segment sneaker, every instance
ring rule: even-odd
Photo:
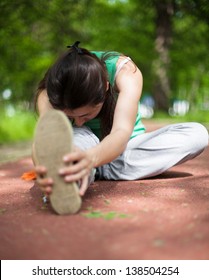
[[[68,119],[64,113],[57,110],[51,109],[40,118],[37,124],[35,132],[34,145],[34,160],[36,165],[44,165],[47,169],[47,177],[52,178],[54,182],[52,192],[49,197],[50,203],[55,212],[60,215],[65,214],[72,214],[78,212],[81,206],[81,198],[79,194],[78,186],[76,182],[71,182],[69,183],[65,182],[63,177],[58,174],[58,170],[65,165],[63,161],[63,156],[68,153],[72,152],[73,136],[73,131],[70,123]]]

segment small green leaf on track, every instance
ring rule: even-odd
[[[99,218],[103,218],[105,220],[112,220],[116,218],[129,218],[132,216],[122,213],[118,213],[114,211],[112,211],[104,213],[98,210],[93,210],[92,208],[92,210],[86,213],[82,213],[81,215],[87,218],[92,218],[90,219]]]

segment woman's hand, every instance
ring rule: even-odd
[[[57,170],[58,174],[63,177],[63,179],[67,182],[79,182],[79,193],[82,197],[84,195],[88,187],[89,183],[89,177],[91,170],[93,167],[93,161],[90,157],[86,152],[79,149],[76,146],[72,152],[64,156],[63,160],[66,165],[67,166],[63,167],[59,170]],[[37,184],[43,193],[47,196],[48,196],[52,193],[53,189],[53,179],[47,177],[47,168],[44,166],[36,166],[35,171],[37,175],[37,181],[36,179]]]
[[[35,169],[35,171],[37,175],[37,177],[36,181],[38,186],[45,195],[48,196],[52,193],[53,182],[52,178],[48,178],[46,177],[47,171],[46,167],[42,166],[36,166]]]
[[[94,164],[93,159],[89,156],[87,152],[82,150],[77,147],[74,147],[74,150],[70,153],[64,156],[63,160],[66,165],[67,166],[63,167],[59,170],[59,174],[65,178],[63,179],[67,182],[75,182],[73,181],[81,182],[80,189],[79,191],[80,195],[84,195],[88,187],[88,183],[91,170],[94,166]]]

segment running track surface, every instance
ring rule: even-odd
[[[200,156],[179,166],[173,168],[160,176],[150,179],[135,181],[97,181],[89,188],[83,200],[82,208],[77,215],[57,216],[49,206],[42,203],[42,195],[39,189],[35,187],[33,181],[24,181],[20,178],[23,173],[33,168],[31,159],[27,157],[14,162],[0,165],[0,258],[8,260],[31,259],[63,260],[67,259],[76,260],[116,260],[130,260],[139,259],[150,260],[197,259],[209,259],[209,147]]]

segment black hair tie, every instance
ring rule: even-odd
[[[77,46],[80,44],[80,41],[76,41],[73,45],[67,46],[67,48],[72,48],[79,54],[83,54],[83,51],[81,50],[82,49]]]

